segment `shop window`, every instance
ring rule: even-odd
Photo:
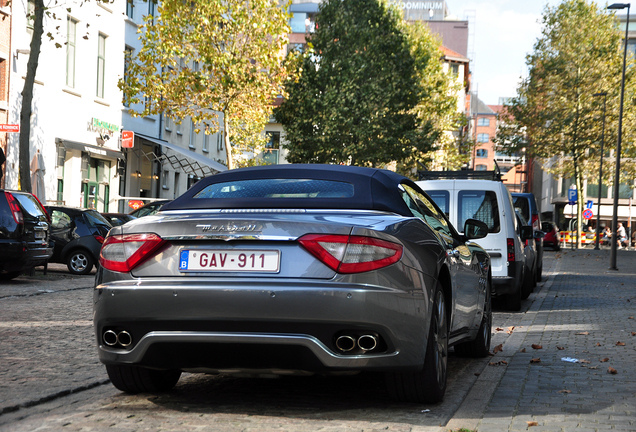
[[[170,171],[166,170],[163,170],[162,181],[162,188],[166,190],[169,189],[168,181],[169,177]]]
[[[63,195],[64,186],[64,182],[63,179],[58,179],[57,182],[57,194],[56,198],[58,202],[58,204],[64,204]]]
[[[487,165],[481,164],[477,164],[475,168],[476,171],[487,171]]]
[[[81,161],[81,176],[82,180],[86,180],[86,182],[89,178],[89,167],[90,157],[88,153],[84,152],[82,152]]]

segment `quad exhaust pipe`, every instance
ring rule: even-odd
[[[364,353],[372,350],[376,348],[378,344],[377,336],[369,334],[359,336],[349,335],[343,335],[339,336],[336,340],[336,346],[340,351],[345,352],[349,352],[357,348]]]
[[[118,345],[122,347],[129,347],[132,343],[132,336],[126,331],[121,331],[118,333],[112,330],[106,330],[103,335],[103,341],[106,345],[110,346],[114,346]]]

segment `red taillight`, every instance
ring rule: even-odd
[[[9,192],[5,191],[5,196],[7,200],[12,214],[15,222],[18,224],[23,224],[24,220],[23,214],[21,209],[16,198]]]
[[[539,224],[539,218],[538,214],[533,214],[532,217],[532,225],[535,231],[540,229]]]
[[[95,235],[93,235],[96,240],[101,244],[103,244],[105,239],[104,238],[103,236],[94,234]]]
[[[105,269],[120,272],[129,272],[144,261],[149,258],[163,246],[165,241],[155,234],[150,233],[146,234],[112,235],[108,236],[102,247],[100,255],[100,265]]]
[[[507,256],[508,262],[514,262],[515,260],[515,248],[514,239],[512,238],[508,238],[507,241]]]
[[[333,270],[339,273],[360,273],[386,267],[399,261],[403,252],[403,245],[371,237],[358,236],[338,235],[308,234],[298,240],[301,245],[322,262]]]

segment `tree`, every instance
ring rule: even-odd
[[[145,27],[140,30],[141,50],[129,60],[127,78],[119,84],[131,106],[132,115],[163,114],[178,122],[188,117],[207,134],[220,130],[224,133],[228,169],[234,168],[233,154],[238,154],[242,149],[258,147],[266,141],[261,134],[270,114],[274,98],[281,93],[283,81],[288,77],[281,54],[286,44],[289,31],[287,5],[274,0],[227,1],[217,0],[166,0],[161,3],[156,17],[147,16]]]
[[[494,142],[506,153],[524,152],[540,159],[548,172],[563,178],[574,178],[578,192],[577,219],[580,228],[584,199],[583,180],[598,178],[598,166],[600,155],[602,101],[594,97],[597,92],[607,91],[605,149],[615,148],[616,142],[611,133],[616,127],[623,56],[621,34],[618,30],[616,18],[594,4],[583,0],[565,0],[561,5],[544,9],[542,35],[535,44],[533,52],[526,57],[530,75],[519,85],[517,97],[505,106],[501,117],[502,123]],[[626,108],[624,134],[634,122],[634,101],[630,98]],[[626,82],[631,90],[625,94],[633,94],[635,68],[629,67]],[[608,181],[612,164],[606,163],[607,170],[604,175]]]
[[[329,0],[322,4],[316,22],[316,31],[309,38],[308,49],[300,59],[299,78],[288,82],[286,89],[289,97],[274,112],[276,119],[284,126],[286,133],[287,160],[296,163],[345,163],[355,165],[379,166],[395,161],[413,159],[430,149],[435,136],[430,125],[422,129],[415,110],[422,92],[416,68],[416,61],[410,50],[409,39],[404,31],[399,14],[385,3],[375,0]]]

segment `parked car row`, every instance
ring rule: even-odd
[[[95,210],[61,206],[43,206],[35,195],[27,192],[0,190],[0,280],[10,280],[39,266],[43,266],[50,262],[66,264],[70,273],[80,275],[88,274],[99,263],[100,249],[109,230],[114,226],[119,226],[144,215],[152,214],[170,200],[163,200],[152,202],[130,214],[120,213],[100,213]]]

